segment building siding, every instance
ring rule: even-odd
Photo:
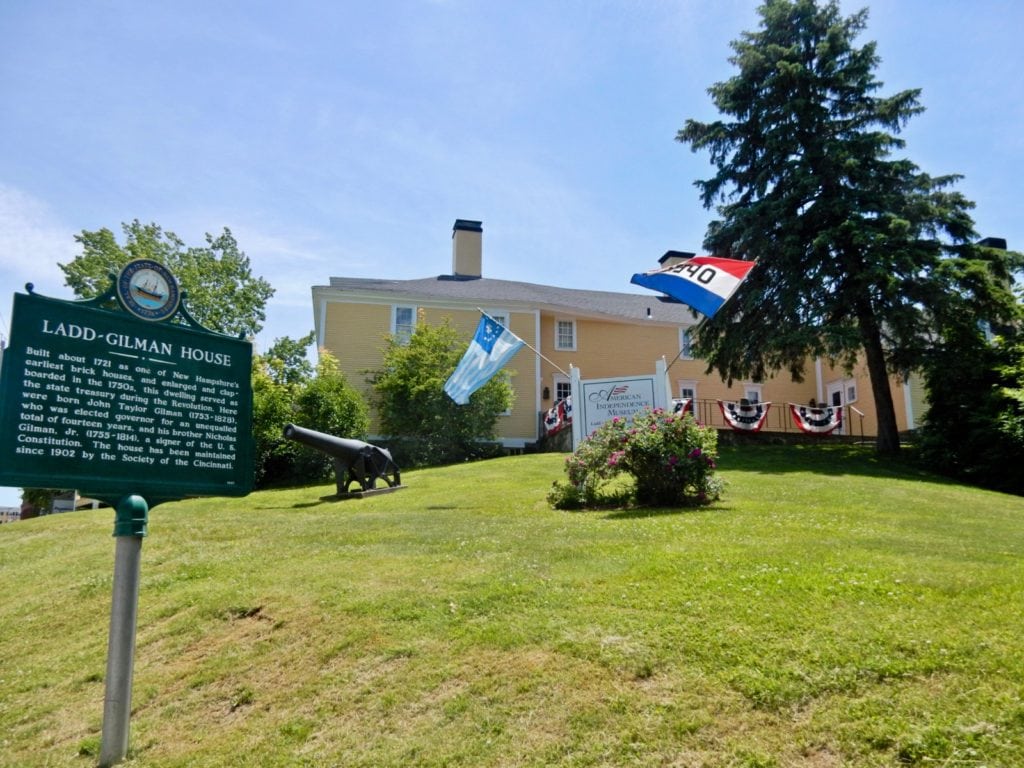
[[[699,405],[698,418],[711,425],[725,426],[715,400],[739,401],[754,384],[760,388],[760,401],[773,403],[765,429],[795,432],[786,404],[829,403],[830,387],[842,387],[843,393],[853,383],[857,396],[844,413],[844,432],[869,438],[878,433],[875,406],[865,365],[861,362],[849,373],[824,361],[808,360],[802,381],[796,383],[786,371],[758,383],[747,381],[724,382],[717,374],[709,373],[704,360],[679,358],[681,329],[692,328],[696,321],[688,307],[661,297],[575,289],[480,277],[482,262],[478,230],[464,227],[481,223],[458,220],[453,230],[453,266],[465,262],[475,279],[458,279],[454,274],[409,280],[330,277],[330,285],[313,287],[313,300],[318,344],[336,356],[347,379],[370,400],[371,389],[366,372],[380,368],[395,306],[414,307],[416,320],[434,326],[448,321],[467,344],[479,323],[479,308],[508,317],[510,330],[534,348],[523,347],[508,364],[515,399],[509,414],[498,417],[497,434],[508,446],[521,446],[540,437],[539,413],[553,406],[557,382],[566,379],[573,366],[586,379],[652,374],[660,358],[669,364],[668,375],[672,396],[680,396],[680,387],[687,382],[694,384]],[[913,379],[907,387],[892,378],[893,401],[900,430],[919,424],[924,414],[924,393]],[[556,326],[559,319],[575,323],[575,349],[556,349]],[[371,409],[371,434],[378,434],[379,424]],[[460,248],[461,235],[471,236]]]
[[[844,395],[845,410],[844,415],[844,433],[853,436],[873,437],[877,435],[878,425],[875,396],[872,390],[866,363],[860,359],[848,373],[841,367],[826,363],[822,363],[822,386],[827,390],[829,386],[842,382],[855,384],[857,397],[855,401],[847,403]],[[908,429],[906,403],[901,382],[890,376],[890,388],[898,429],[902,431]]]
[[[667,354],[670,358],[679,352],[679,326],[652,326],[639,328],[635,325],[576,317],[570,314],[543,312],[540,325],[541,351],[566,372],[572,366],[580,369],[583,377],[588,379],[653,373],[656,360]],[[555,350],[555,329],[557,320],[573,320],[576,324],[576,351]],[[554,375],[559,372],[551,363],[543,363],[542,376],[544,386],[553,386]]]
[[[323,307],[323,325],[320,344],[338,358],[340,369],[347,379],[369,402],[372,392],[367,371],[379,369],[383,362],[383,352],[391,327],[392,307],[397,306],[417,307],[417,321],[436,326],[448,321],[468,345],[481,316],[476,309],[419,306],[414,297],[404,300],[382,303],[327,300]],[[524,346],[505,369],[511,373],[515,399],[509,415],[499,417],[497,428],[499,438],[510,444],[522,445],[537,438],[538,398],[536,392],[537,362],[536,354]],[[510,331],[536,347],[535,312],[507,312],[510,319]],[[370,434],[379,437],[380,423],[371,409]]]
[[[359,303],[328,302],[325,309],[325,320],[320,346],[327,349],[338,358],[342,370],[349,382],[365,394],[369,389],[365,370],[378,368],[383,359],[383,351],[386,337],[390,331],[391,315],[391,305]]]
[[[521,446],[539,438],[538,413],[554,405],[555,379],[576,366],[584,379],[590,379],[653,373],[657,359],[664,358],[669,364],[669,382],[673,396],[679,396],[682,384],[692,382],[697,387],[698,419],[711,425],[725,426],[715,400],[737,401],[744,397],[752,381],[735,381],[730,385],[707,371],[703,360],[678,358],[680,325],[620,322],[576,315],[570,312],[511,309],[497,305],[485,309],[506,314],[511,331],[543,354],[545,361],[526,346],[508,364],[515,399],[509,413],[498,418],[497,437],[510,446]],[[416,307],[417,321],[437,325],[448,321],[468,344],[479,322],[478,308],[426,305],[411,296],[382,301],[331,299],[324,300],[320,343],[337,357],[343,374],[369,401],[371,390],[367,373],[380,367],[395,305]],[[842,383],[844,391],[851,381],[856,387],[857,399],[845,407],[844,432],[849,435],[871,437],[877,434],[874,397],[863,361],[848,374],[841,368],[822,361],[819,381],[814,364],[806,366],[803,382],[796,382],[785,372],[760,383],[762,401],[773,403],[764,429],[794,431],[787,403],[827,402],[828,386]],[[567,320],[575,322],[576,350],[555,350],[556,321]],[[908,429],[906,401],[902,384],[892,381],[894,407],[900,429]],[[379,435],[379,423],[371,410],[371,435]],[[548,388],[549,399],[542,399],[542,389]]]
[[[525,346],[520,349],[503,370],[511,375],[510,379],[514,393],[513,404],[509,414],[500,416],[496,425],[498,438],[509,444],[520,445],[537,440],[538,411],[536,382],[538,369],[536,354]],[[448,320],[467,344],[475,333],[481,316],[476,308],[471,309],[432,307],[425,308],[421,314],[423,321],[430,325],[439,325]],[[537,347],[535,313],[509,310],[498,306],[485,308],[489,311],[503,312],[509,320],[508,327],[511,332],[532,346]]]
[[[928,400],[924,377],[918,374],[912,374],[906,384],[907,391],[905,398],[909,397],[910,413],[907,418],[908,422],[907,429],[917,429],[923,426],[928,409]]]

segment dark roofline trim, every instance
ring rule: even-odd
[[[387,280],[360,278],[332,278],[330,285],[313,287],[314,294],[328,300],[352,300],[371,303],[394,303],[400,301],[435,306],[463,307],[501,305],[510,309],[559,313],[617,322],[689,326],[697,322],[690,308],[665,296],[571,289],[528,283],[481,278],[468,280],[442,276],[423,279],[405,280]],[[662,307],[662,313],[655,312],[655,318],[647,319],[646,309]],[[451,288],[439,292],[431,290],[431,286]]]

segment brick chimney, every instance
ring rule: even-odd
[[[453,225],[452,275],[459,278],[480,278],[482,274],[482,222],[470,220],[457,219]]]

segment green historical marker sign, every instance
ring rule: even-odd
[[[11,337],[0,371],[0,485],[51,488],[73,488],[116,505],[114,535],[117,539],[100,760],[103,768],[121,761],[127,755],[142,538],[146,535],[149,508],[161,502],[196,495],[246,495],[253,480],[251,343],[203,329],[186,311],[176,279],[162,264],[141,258],[126,265],[106,293],[90,301],[62,301],[29,293],[14,295]],[[121,310],[106,308],[115,301]]]
[[[153,322],[162,316],[156,300],[142,293],[128,305],[132,313],[99,308],[92,302],[71,302],[27,294],[14,295],[11,337],[0,374],[0,485],[77,489],[112,503],[125,494],[138,494],[154,502],[196,495],[246,495],[252,487],[251,392],[251,343],[182,324]],[[126,274],[120,276],[119,292],[131,296],[131,278],[141,273],[153,296],[168,295],[167,284],[155,285],[160,275],[149,268]]]

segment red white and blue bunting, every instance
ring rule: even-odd
[[[825,435],[830,433],[842,425],[842,406],[818,408],[789,403],[789,407],[795,425],[804,433]]]
[[[693,398],[677,398],[672,400],[672,412],[681,416],[688,414],[695,416]]]
[[[748,404],[717,400],[725,421],[735,430],[749,432],[757,432],[763,427],[771,404],[770,402]]]
[[[572,399],[569,397],[555,403],[555,405],[545,413],[544,420],[544,428],[548,436],[554,435],[572,424]]]

